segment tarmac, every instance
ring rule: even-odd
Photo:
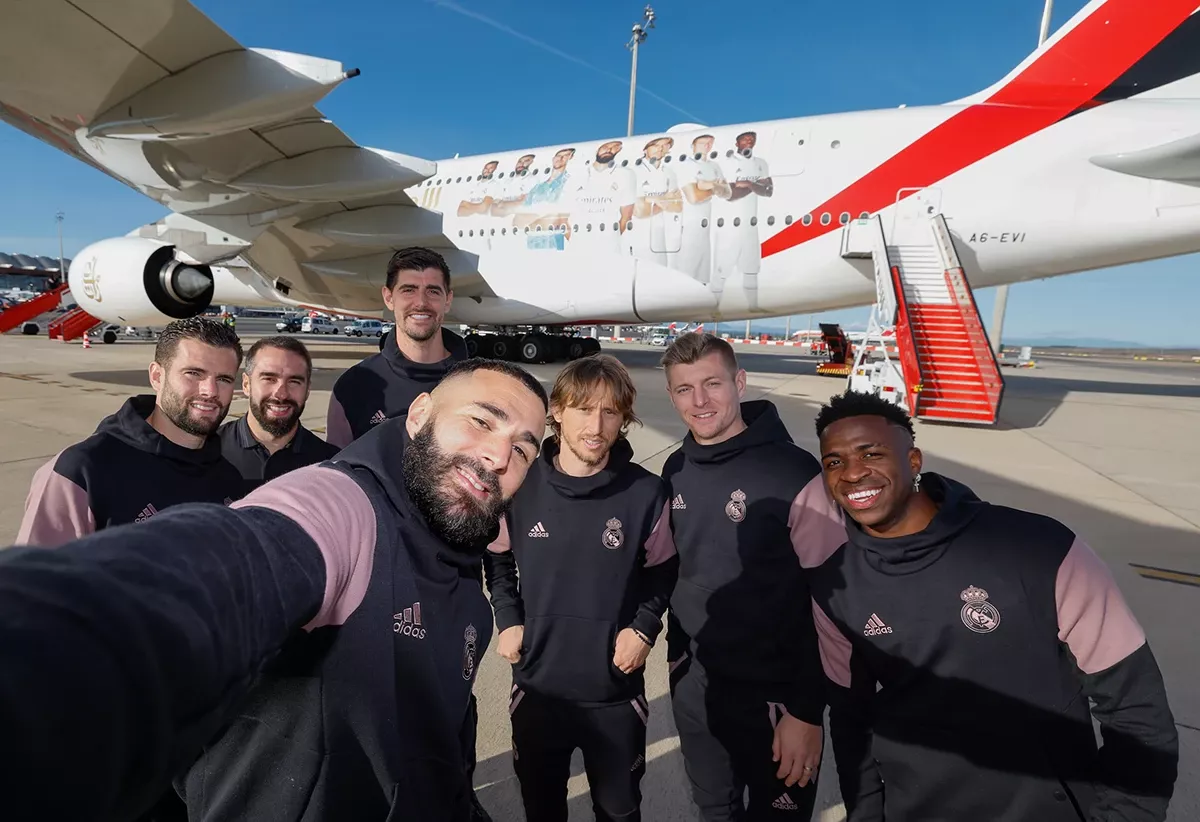
[[[1200,364],[1047,358],[1034,369],[1003,369],[1007,383],[999,425],[989,428],[917,422],[917,444],[925,454],[925,468],[963,480],[985,499],[1050,515],[1071,526],[1106,560],[1148,636],[1163,672],[1180,737],[1180,774],[1168,819],[1177,822],[1200,820],[1200,694],[1194,623],[1183,617],[1200,611]],[[10,334],[0,339],[0,545],[8,545],[16,535],[32,473],[61,449],[89,435],[102,417],[116,410],[128,395],[149,391],[147,371],[153,344],[129,340],[90,347]],[[813,419],[821,403],[845,388],[844,379],[815,376],[815,360],[782,348],[749,350],[741,346],[738,357],[748,372],[747,399],[766,398],[776,403],[796,442],[816,452]],[[477,794],[496,821],[524,819],[513,769],[506,703],[510,682],[507,664],[494,653],[494,636],[475,687],[481,713],[478,740]],[[649,822],[695,820],[667,696],[664,643],[659,643],[647,662],[647,698],[652,703],[642,817]],[[630,368],[639,391],[637,410],[644,424],[629,435],[638,460],[657,472],[686,431],[667,398],[658,359],[662,350],[639,344],[604,344]],[[375,340],[353,342],[341,337],[306,338],[315,357],[314,388],[302,421],[322,434],[330,389],[342,370],[377,350]],[[816,820],[834,822],[844,819],[829,742],[820,776]],[[577,753],[569,786],[570,820],[592,819],[581,759]],[[266,322],[242,321],[238,329],[246,340],[272,329]],[[549,387],[559,366],[544,364],[530,368]],[[246,412],[246,400],[236,398],[230,416]]]

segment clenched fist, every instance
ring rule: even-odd
[[[619,633],[616,639],[613,664],[624,673],[629,674],[636,670],[644,664],[651,650],[651,646],[644,641],[632,628],[626,628]]]
[[[497,653],[511,663],[515,664],[520,661],[524,630],[523,625],[516,625],[506,629],[498,635]]]

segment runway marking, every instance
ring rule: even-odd
[[[1140,576],[1150,579],[1200,587],[1200,575],[1132,563],[1128,563]]]

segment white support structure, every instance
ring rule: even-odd
[[[848,390],[875,394],[909,411],[907,391],[900,362],[889,354],[887,347],[889,330],[894,333],[897,311],[897,300],[891,276],[890,256],[881,219],[878,215],[866,220],[857,221],[855,236],[851,239],[848,226],[844,234],[843,251],[855,256],[862,256],[861,251],[856,253],[855,246],[862,249],[864,241],[868,242],[875,275],[876,297],[868,323],[867,332],[855,355],[855,359],[848,378]]]

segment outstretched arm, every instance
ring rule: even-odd
[[[173,507],[144,522],[104,530],[49,551],[29,547],[0,551],[0,735],[5,740],[0,792],[6,799],[6,820],[137,818],[231,717],[262,666],[296,629],[342,620],[364,592],[374,550],[374,515],[351,479],[326,467],[299,470],[261,488],[233,507],[199,503]],[[272,487],[291,479],[289,488]]]

